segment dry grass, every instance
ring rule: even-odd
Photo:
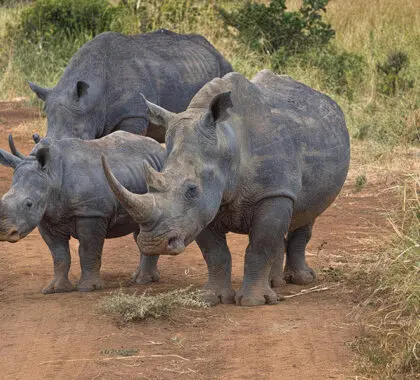
[[[140,295],[135,295],[127,294],[121,291],[111,295],[102,300],[99,308],[105,313],[117,316],[125,322],[138,321],[145,319],[149,317],[156,318],[169,317],[178,309],[183,307],[190,308],[204,308],[209,306],[202,298],[202,292],[198,290],[191,290],[191,286],[187,288],[176,290],[164,293],[160,293],[155,295],[148,295],[146,291]]]
[[[370,257],[371,263],[354,272],[350,279],[350,285],[358,289],[357,293],[361,299],[354,313],[360,322],[362,332],[360,337],[355,343],[355,347],[365,360],[364,369],[369,373],[382,379],[414,379],[420,372],[420,214],[420,202],[419,198],[420,178],[418,173],[412,175],[408,175],[400,187],[401,195],[401,208],[392,213],[389,220],[395,232],[395,237],[390,246],[384,246],[377,254]]]

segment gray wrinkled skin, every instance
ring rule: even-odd
[[[75,137],[83,139],[93,139],[102,137],[116,130],[122,130],[137,134],[145,134],[148,126],[146,107],[142,94],[148,99],[174,112],[184,111],[195,94],[204,84],[216,77],[220,77],[232,71],[232,67],[204,37],[197,35],[182,35],[164,30],[160,30],[152,33],[130,36],[112,32],[102,33],[81,47],[71,60],[60,80],[53,89],[45,89],[30,82],[31,88],[41,100],[44,100],[48,123],[47,137],[59,139],[67,137]],[[165,130],[156,126],[151,126],[146,134],[160,142],[164,142]]]
[[[0,149],[0,163],[15,168],[11,189],[0,200],[0,241],[17,242],[37,227],[51,252],[54,264],[54,278],[42,292],[47,293],[71,291],[73,287],[68,278],[71,261],[69,246],[70,237],[78,238],[81,269],[81,278],[77,286],[80,291],[87,291],[102,288],[103,282],[100,277],[101,258],[104,239],[123,236],[132,233],[137,237],[138,225],[121,205],[107,185],[100,161],[101,154],[106,154],[110,164],[120,181],[134,193],[145,193],[147,189],[145,183],[142,162],[146,162],[157,170],[161,168],[166,152],[154,139],[119,131],[98,140],[86,141],[71,138],[61,140],[45,139],[36,145],[30,156],[22,159]],[[134,275],[136,282],[140,283],[158,280],[157,258],[144,257]]]
[[[338,105],[328,97],[286,76],[278,76],[265,69],[249,81],[239,73],[229,73],[221,79],[214,79],[199,91],[185,112],[173,114],[151,103],[148,106],[151,120],[160,121],[167,129],[166,140],[168,156],[161,174],[147,166],[146,177],[149,194],[133,195],[116,181],[108,167],[104,165],[108,181],[119,199],[141,226],[137,242],[141,252],[148,255],[165,254],[180,254],[194,239],[198,243],[207,264],[209,277],[205,288],[212,304],[235,302],[239,305],[258,305],[278,302],[278,297],[271,287],[281,285],[285,280],[298,284],[307,284],[314,280],[316,274],[305,262],[305,251],[315,219],[334,201],[344,183],[349,167],[349,138],[343,114]],[[231,257],[226,241],[228,231],[249,235],[249,243],[245,254],[244,279],[241,288],[235,293],[231,286]],[[286,250],[285,274],[283,272],[283,257]]]

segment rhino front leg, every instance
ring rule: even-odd
[[[104,282],[100,277],[101,259],[103,247],[106,235],[106,230],[107,226],[105,221],[97,218],[84,218],[76,221],[76,236],[79,241],[79,253],[81,269],[81,277],[77,285],[78,291],[90,291],[104,288]]]
[[[68,275],[71,263],[71,257],[69,247],[69,237],[57,236],[50,233],[47,229],[40,226],[39,229],[41,235],[49,248],[53,258],[54,268],[54,276],[49,285],[42,289],[42,293],[46,294],[66,292],[74,290],[74,287],[68,279]]]
[[[202,231],[198,236],[196,241],[200,249],[207,264],[208,270],[208,280],[203,289],[205,300],[212,305],[216,305],[220,303],[234,303],[234,296],[235,294],[231,284],[231,255],[226,240],[226,235],[215,230],[210,226]]]
[[[276,304],[279,300],[279,296],[270,288],[270,274],[271,268],[279,255],[283,256],[285,248],[284,245],[284,237],[288,229],[292,215],[293,205],[292,201],[287,198],[271,198],[259,202],[256,206],[249,236],[249,244],[246,250],[244,270],[244,279],[241,289],[237,292],[235,297],[237,305],[248,306],[262,305],[266,303],[271,304]],[[279,261],[282,262],[284,258],[280,257]]]
[[[314,281],[316,277],[315,272],[307,264],[305,260],[305,249],[311,237],[313,224],[313,222],[300,228],[288,234],[287,241],[285,275],[286,281],[294,284],[305,285]]]

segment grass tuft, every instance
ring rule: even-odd
[[[420,203],[419,196],[420,180],[419,176],[412,175],[407,177],[401,188],[401,209],[390,218],[390,222],[395,232],[395,238],[391,245],[378,254],[374,261],[354,273],[351,279],[353,287],[357,287],[360,298],[356,313],[362,327],[362,333],[360,337],[354,344],[355,349],[366,358],[365,369],[383,379],[414,379],[420,372]]]
[[[102,311],[108,314],[119,316],[125,322],[138,321],[143,320],[149,317],[156,318],[168,317],[178,309],[184,307],[201,308],[205,308],[209,306],[202,298],[202,291],[198,290],[191,290],[191,286],[186,288],[172,291],[164,293],[160,293],[155,295],[148,295],[147,291],[140,295],[131,295],[120,291],[107,297],[101,302],[100,307]]]

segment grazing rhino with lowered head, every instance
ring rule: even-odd
[[[79,252],[81,268],[81,278],[77,286],[80,291],[88,291],[104,287],[100,277],[101,257],[105,239],[123,236],[133,232],[136,237],[139,229],[138,225],[121,205],[109,188],[101,166],[100,155],[106,154],[112,168],[121,182],[134,193],[143,193],[147,192],[142,163],[147,162],[158,171],[162,167],[166,152],[154,139],[119,131],[98,140],[86,141],[72,138],[60,140],[44,139],[36,146],[30,155],[26,157],[17,151],[10,136],[9,141],[14,155],[0,149],[0,163],[15,169],[11,189],[0,200],[0,241],[18,242],[37,226],[52,255],[54,266],[54,277],[50,284],[43,290],[45,294],[49,293],[70,291],[74,289],[68,278],[71,260],[68,240],[73,237],[79,240]],[[134,277],[138,284],[160,279],[156,268],[157,257],[142,257]]]
[[[184,111],[195,94],[204,84],[216,77],[220,77],[232,71],[232,67],[214,47],[201,35],[183,35],[164,30],[140,35],[128,36],[113,32],[102,33],[81,47],[72,58],[63,75],[55,87],[48,90],[30,82],[30,87],[45,104],[48,125],[47,136],[58,139],[69,137],[88,139],[100,138],[116,130],[122,130],[137,134],[145,134],[148,127],[147,107],[141,95],[161,106],[174,112]],[[165,130],[156,126],[151,126],[147,134],[160,142],[164,142]]]
[[[208,267],[208,281],[205,287],[212,303],[230,303],[235,301],[239,305],[255,305],[276,303],[279,296],[269,287],[281,285],[284,278],[292,283],[305,284],[314,280],[316,274],[305,262],[305,251],[315,219],[334,201],[343,185],[348,171],[350,154],[348,133],[342,111],[336,103],[328,97],[286,76],[278,76],[264,69],[250,81],[238,73],[230,73],[205,85],[196,95],[185,112],[174,114],[148,101],[149,116],[152,121],[166,128],[167,158],[161,173],[145,164],[148,193],[141,195],[133,194],[114,177],[104,158],[103,163],[108,180],[116,196],[140,226],[137,242],[142,253],[148,255],[181,253],[194,239],[200,248]],[[231,257],[226,241],[228,231],[249,235],[249,244],[246,248],[243,285],[235,294],[231,286]],[[283,270],[284,250],[286,254],[285,274]]]

